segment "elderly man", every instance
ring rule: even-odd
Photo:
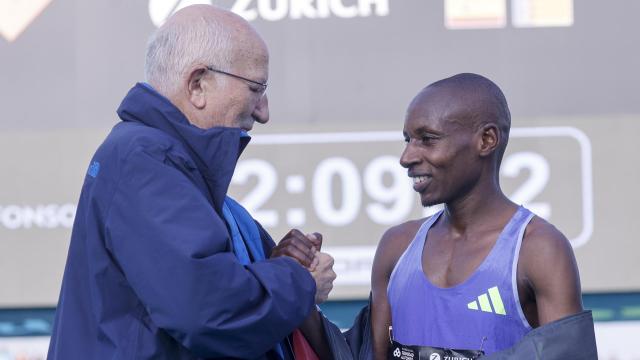
[[[211,6],[199,5],[185,8],[174,15],[153,36],[146,51],[146,83],[134,85],[117,110],[122,122],[118,123],[92,158],[83,186],[74,227],[49,352],[49,359],[164,359],[237,358],[292,359],[289,334],[299,326],[322,358],[327,356],[315,303],[325,301],[335,276],[330,256],[318,252],[322,237],[291,230],[276,247],[267,233],[241,206],[226,195],[236,162],[249,140],[247,133],[255,122],[264,124],[270,119],[267,100],[268,56],[266,44],[248,23],[236,15]]]

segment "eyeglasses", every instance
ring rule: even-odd
[[[257,89],[250,86],[249,87],[252,92],[257,93],[260,95],[264,95],[266,91],[268,84],[255,81],[235,74],[216,69],[211,66],[207,66],[206,69],[213,72],[222,74],[233,77],[237,79],[243,80],[249,83],[259,86]]]

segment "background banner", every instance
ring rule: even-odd
[[[193,3],[212,3],[234,11],[251,21],[268,43],[271,53],[269,86],[270,124],[255,128],[252,141],[241,158],[230,191],[278,239],[291,227],[324,233],[326,250],[336,257],[337,280],[333,298],[364,298],[368,295],[371,264],[377,241],[388,227],[433,213],[437,208],[422,209],[398,160],[404,145],[402,131],[405,109],[414,95],[429,83],[460,72],[477,72],[500,84],[511,107],[513,129],[500,176],[506,194],[556,225],[572,241],[577,257],[585,292],[639,291],[637,256],[640,251],[633,225],[640,197],[637,136],[640,132],[640,50],[638,44],[640,3],[627,1],[513,0],[244,0],[223,1],[119,0],[99,1],[39,0],[35,1],[0,1],[0,264],[0,307],[56,305],[79,190],[94,151],[118,119],[114,111],[127,90],[142,79],[145,45],[150,33],[178,8]]]

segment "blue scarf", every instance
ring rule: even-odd
[[[237,202],[230,197],[226,195],[223,206],[223,215],[227,224],[230,228],[234,252],[239,261],[244,265],[250,265],[252,256],[253,262],[265,260],[265,256],[259,230],[254,220],[246,210]]]
[[[233,247],[233,251],[240,263],[244,265],[250,265],[252,256],[254,262],[265,260],[265,256],[259,230],[254,220],[246,210],[237,202],[230,197],[226,195],[223,206],[223,216],[230,229]],[[285,359],[281,343],[277,344],[274,349],[279,354],[281,359]]]

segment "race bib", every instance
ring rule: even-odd
[[[388,356],[388,360],[474,360],[485,354],[480,350],[464,350],[441,348],[437,347],[404,345],[393,340],[391,340],[391,344],[389,345]]]

